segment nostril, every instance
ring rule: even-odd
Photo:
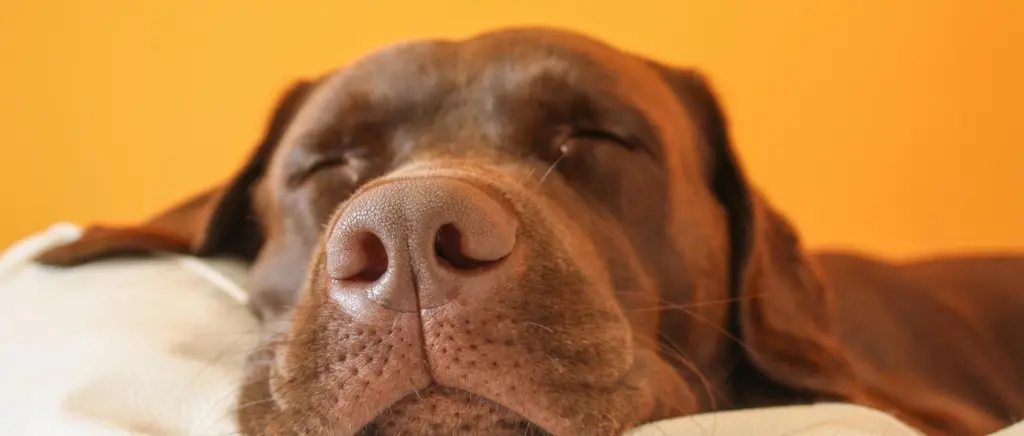
[[[344,280],[366,282],[374,282],[378,280],[386,273],[389,261],[386,249],[380,238],[376,235],[367,231],[357,236],[356,244],[361,253],[363,263],[349,276],[342,279]]]
[[[474,259],[466,254],[464,249],[463,234],[454,224],[445,224],[437,231],[434,248],[436,256],[454,268],[460,270],[470,270],[484,268],[497,262],[499,260],[484,260]]]

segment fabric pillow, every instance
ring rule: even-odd
[[[0,374],[0,433],[14,435],[220,435],[236,433],[232,413],[246,355],[257,343],[259,327],[240,300],[245,297],[236,283],[245,275],[245,266],[227,261],[209,261],[180,256],[101,262],[73,269],[55,269],[32,264],[29,259],[48,247],[79,237],[80,229],[63,223],[9,248],[0,259]]]

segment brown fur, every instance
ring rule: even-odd
[[[909,264],[886,263],[849,254],[814,255],[805,251],[793,226],[747,180],[732,147],[724,112],[704,76],[693,70],[665,66],[570,32],[537,28],[503,30],[460,41],[421,41],[391,47],[315,80],[299,83],[282,97],[263,143],[235,178],[138,228],[91,228],[80,241],[42,255],[43,264],[75,265],[113,255],[158,251],[241,256],[252,261],[253,310],[267,322],[268,345],[254,352],[240,399],[239,422],[245,434],[449,434],[453,432],[612,435],[648,421],[706,411],[830,400],[846,401],[881,408],[932,434],[985,434],[1010,423],[1024,412],[1024,316],[1024,257],[961,258]],[[452,298],[438,310],[372,312],[339,307],[337,282],[328,274],[332,235],[352,219],[345,212],[352,199],[375,195],[374,187],[408,185],[410,196],[392,200],[414,202],[437,193],[419,180],[463,182],[501,197],[518,223],[515,248],[503,269],[506,279]]]

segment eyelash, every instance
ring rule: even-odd
[[[296,187],[300,186],[317,173],[323,170],[347,164],[347,159],[340,157],[334,157],[332,158],[327,158],[317,161],[310,166],[295,174],[291,178],[288,183],[291,187]]]
[[[611,143],[627,151],[648,151],[636,138],[621,135],[606,129],[585,127],[572,127],[566,126],[556,137],[555,144],[562,154],[573,148],[570,142],[574,140],[595,141],[607,143]]]
[[[606,130],[587,128],[576,128],[571,131],[568,138],[575,139],[585,139],[612,142],[625,148],[632,150],[637,148],[633,142],[621,136]]]

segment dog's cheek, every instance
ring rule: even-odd
[[[524,286],[528,289],[549,289],[546,295],[534,296],[528,300],[530,307],[517,309],[529,321],[558,327],[562,338],[541,344],[547,355],[558,357],[562,369],[572,369],[578,367],[576,373],[600,380],[625,372],[631,364],[633,351],[632,329],[616,296],[617,285],[633,282],[634,275],[623,271],[614,271],[606,261],[605,250],[616,249],[609,244],[600,244],[602,226],[608,235],[610,228],[600,225],[594,215],[584,215],[585,210],[580,203],[568,197],[554,203],[562,205],[559,210],[535,211],[534,217],[524,216],[529,239],[535,242],[533,261],[528,267],[531,271]],[[629,252],[616,253],[629,257]]]
[[[571,194],[568,190],[560,190],[554,202],[566,209],[565,215],[573,218],[580,234],[593,246],[598,257],[587,262],[571,255],[573,266],[580,268],[583,275],[593,275],[599,271],[605,273],[611,285],[612,292],[610,296],[627,319],[637,342],[635,346],[647,348],[656,347],[659,295],[659,285],[655,274],[657,270],[655,261],[661,256],[645,256],[653,245],[643,243],[654,239],[647,235],[664,235],[664,226],[657,223],[658,215],[650,216],[643,222],[632,225],[614,212],[597,204],[590,204],[580,196]],[[656,243],[663,247],[666,241],[662,238]]]

